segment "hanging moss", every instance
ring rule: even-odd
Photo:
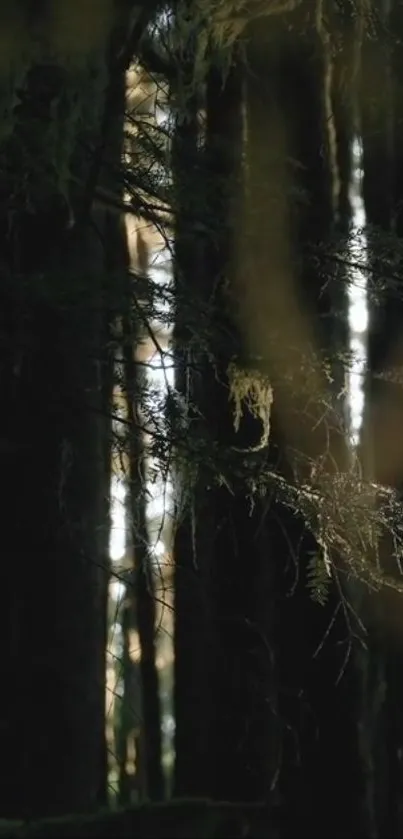
[[[229,398],[234,404],[234,428],[235,432],[239,431],[243,414],[246,410],[256,419],[260,420],[262,427],[261,437],[257,445],[247,451],[255,451],[265,448],[269,442],[271,409],[273,400],[273,390],[266,376],[257,371],[243,369],[232,363],[228,366],[229,390]]]

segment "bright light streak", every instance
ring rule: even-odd
[[[111,482],[111,506],[110,515],[111,519],[110,540],[110,557],[112,561],[119,561],[124,557],[126,550],[126,528],[125,501],[126,491],[123,482],[114,476]]]
[[[356,334],[366,333],[368,328],[368,312],[365,304],[365,300],[360,299],[352,300],[350,297],[349,318],[350,328],[352,333]]]
[[[113,600],[118,603],[123,599],[125,592],[125,587],[123,583],[118,580],[113,580],[110,585],[110,594]]]
[[[350,256],[353,263],[363,265],[363,270],[359,267],[354,267],[352,274],[352,281],[349,286],[349,309],[348,314],[350,337],[349,345],[351,356],[351,364],[348,376],[348,389],[350,420],[350,436],[352,444],[356,446],[359,442],[363,416],[365,397],[364,393],[365,373],[367,358],[367,337],[369,317],[368,313],[366,264],[367,250],[366,238],[363,232],[366,222],[365,212],[361,190],[362,166],[362,147],[360,141],[356,139],[353,145],[354,172],[351,193],[351,200],[353,208],[353,225],[350,249]]]
[[[158,388],[162,393],[166,393],[167,385],[172,387],[174,383],[174,367],[173,362],[162,357],[160,353],[156,352],[149,360],[147,364],[147,376],[149,383],[153,386]]]
[[[148,481],[147,490],[146,516],[150,526],[158,528],[166,513],[172,509],[172,499],[173,489],[171,480],[166,480],[158,474],[158,463],[151,460],[148,464],[148,471],[155,472]],[[126,490],[124,482],[114,477],[112,481],[111,492],[111,517],[110,556],[113,561],[118,561],[124,558],[126,550],[126,523],[125,506]],[[170,358],[152,348],[147,363],[146,377],[150,386],[158,390],[163,398],[168,388],[174,385],[174,366]],[[151,271],[154,281],[168,287],[169,283],[171,266],[171,258],[169,249],[160,249],[154,254]],[[155,333],[159,329],[163,329],[166,337],[162,347],[164,351],[169,335],[170,329],[157,320],[153,326]],[[152,551],[155,557],[164,555],[166,549],[160,539]]]
[[[164,554],[166,549],[164,544],[162,540],[158,540],[154,546],[152,548],[152,552],[153,556],[158,557],[162,557]]]
[[[168,491],[168,487],[162,487],[160,493],[150,501],[147,503],[146,511],[147,519],[154,521],[154,519],[162,519],[164,515],[170,507],[171,495]]]

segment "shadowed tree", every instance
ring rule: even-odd
[[[290,830],[323,833],[330,804],[331,789],[343,790],[345,808],[337,823],[338,836],[359,825],[359,803],[347,824],[347,814],[358,797],[357,736],[353,691],[349,673],[336,691],[335,683],[343,665],[342,643],[347,644],[346,627],[339,613],[319,663],[313,658],[339,603],[337,580],[325,611],[311,602],[306,586],[306,562],[316,543],[304,535],[304,524],[269,496],[251,512],[244,487],[248,466],[255,477],[267,462],[290,477],[285,445],[300,448],[307,458],[341,457],[340,432],[332,431],[332,452],[327,452],[329,429],[323,424],[313,433],[318,416],[303,418],[301,399],[295,403],[283,383],[291,371],[301,385],[291,349],[294,344],[298,365],[311,344],[327,357],[336,349],[345,349],[345,299],[340,288],[324,289],[326,277],[315,260],[315,247],[332,242],[339,198],[336,187],[336,151],[332,135],[328,45],[319,2],[277,23],[259,20],[245,32],[247,59],[244,69],[234,61],[224,82],[214,64],[207,79],[205,157],[198,154],[197,102],[193,103],[192,118],[180,126],[177,176],[181,227],[176,232],[177,291],[187,287],[199,302],[199,312],[209,311],[214,336],[205,357],[187,324],[180,346],[192,346],[189,396],[196,408],[192,429],[208,440],[207,452],[221,453],[220,469],[236,472],[230,489],[216,486],[207,457],[200,458],[191,514],[179,528],[176,549],[176,656],[177,693],[185,677],[185,663],[190,667],[192,696],[183,710],[177,698],[177,769],[180,792],[190,783],[192,792],[206,789],[206,767],[213,796],[267,799],[280,771],[280,786],[288,806]],[[258,438],[256,421],[247,415],[237,435],[228,405],[230,362],[241,355],[268,372],[274,388],[274,409],[269,456],[264,446],[258,456],[250,457]],[[291,736],[285,735],[283,764],[277,754],[278,730],[277,676],[272,663],[280,661],[281,711]],[[285,600],[282,571],[296,553],[301,570],[295,595]],[[203,707],[200,737],[192,756],[188,735]],[[277,574],[278,626],[273,633],[273,573]],[[243,349],[234,322],[234,311],[243,332]],[[333,719],[343,707],[343,721],[337,730]],[[206,719],[211,714],[211,739],[206,739]],[[351,775],[341,769],[348,753]],[[345,136],[343,153],[347,159],[349,138]],[[336,303],[340,320],[330,316]]]
[[[245,70],[235,47],[230,72],[224,77],[213,63],[207,79],[206,114],[207,216],[208,233],[205,250],[206,281],[212,313],[214,363],[203,377],[205,405],[204,414],[213,441],[221,452],[223,473],[233,474],[227,484],[211,486],[206,501],[212,515],[210,592],[212,608],[211,691],[212,713],[209,772],[212,797],[223,800],[268,801],[278,761],[275,654],[271,647],[274,573],[273,557],[263,523],[264,501],[257,496],[252,499],[252,479],[264,468],[267,457],[267,440],[271,395],[270,388],[253,368],[243,370],[247,349],[241,340],[234,316],[233,297],[240,230],[238,215],[244,199],[244,178],[242,168],[244,133],[243,111]]]
[[[3,508],[7,606],[2,615],[3,670],[8,689],[3,692],[1,743],[7,773],[0,804],[3,816],[31,816],[85,809],[96,803],[105,767],[101,757],[104,727],[105,576],[107,572],[107,520],[105,505],[108,477],[105,411],[107,372],[104,296],[105,262],[104,257],[105,219],[97,215],[79,229],[69,230],[65,203],[39,170],[45,157],[34,157],[48,139],[44,127],[67,79],[56,67],[37,67],[29,74],[17,113],[15,130],[3,151],[7,182],[13,184],[14,206],[12,216],[2,218],[3,261],[1,282],[3,342],[1,379],[8,410],[2,421],[3,471],[8,490]],[[95,108],[87,130],[96,130],[102,105],[102,86],[94,89],[84,74]],[[85,167],[81,157],[80,175],[85,178]]]
[[[0,421],[1,461],[7,493],[2,507],[5,604],[1,620],[2,662],[5,685],[0,704],[0,741],[6,775],[0,796],[0,812],[3,817],[25,817],[88,810],[106,800],[105,685],[106,598],[108,573],[108,513],[110,446],[109,411],[112,387],[109,326],[116,310],[117,280],[121,268],[120,239],[115,236],[116,218],[106,209],[92,207],[97,186],[112,187],[120,161],[123,124],[122,88],[127,63],[125,26],[109,44],[110,26],[101,41],[86,46],[79,58],[61,47],[58,61],[54,40],[37,31],[15,5],[15,16],[3,7],[2,39],[9,24],[36,44],[35,57],[24,53],[25,63],[15,42],[15,65],[6,85],[2,74],[2,108],[7,117],[0,143],[1,189],[0,236],[1,353],[0,376],[3,397],[8,406]],[[62,23],[66,34],[68,17]]]
[[[336,390],[324,410],[314,375],[307,391],[303,389],[303,358],[314,348],[320,360],[329,359],[337,388],[340,378],[338,354],[346,349],[346,309],[345,286],[334,282],[332,262],[325,254],[334,247],[339,200],[335,128],[331,96],[331,48],[325,19],[321,17],[321,3],[300,8],[287,20],[255,24],[248,46],[247,111],[248,126],[249,222],[247,226],[248,284],[254,291],[242,290],[243,297],[249,296],[246,327],[251,345],[261,354],[274,386],[273,416],[270,455],[272,464],[289,477],[296,450],[303,457],[296,469],[307,476],[314,463],[319,481],[321,474],[345,469],[349,458],[343,440],[343,422],[337,421]],[[283,752],[279,785],[287,806],[288,829],[292,835],[323,835],[328,829],[328,815],[335,790],[342,805],[332,818],[332,835],[353,836],[360,826],[360,774],[355,693],[358,684],[352,660],[343,674],[349,643],[348,630],[340,604],[340,572],[336,556],[325,607],[313,602],[309,590],[309,561],[322,549],[305,530],[303,522],[283,506],[272,504],[266,527],[276,546],[278,598],[276,635],[280,693],[278,714],[284,725]],[[285,384],[291,373],[295,393]],[[345,152],[351,137],[343,137]],[[349,210],[344,198],[342,212]]]
[[[197,505],[196,524],[207,539],[203,545],[199,538],[196,563],[193,551],[194,537],[192,515],[189,509],[183,514],[179,503],[177,513],[180,517],[175,530],[174,543],[175,576],[174,583],[174,682],[175,752],[174,796],[206,795],[208,790],[208,729],[210,714],[208,670],[211,630],[209,578],[210,570],[209,545],[212,523],[199,503]],[[174,347],[176,388],[183,398],[199,407],[203,393],[200,370],[188,377],[188,365],[192,365],[196,350],[194,343],[194,320],[191,316],[191,303],[187,304],[189,291],[195,301],[204,301],[203,239],[195,224],[204,214],[203,168],[199,146],[198,98],[196,93],[188,96],[184,118],[176,122],[172,150],[172,166],[174,189],[174,234],[175,238],[174,265],[175,290],[178,301],[175,313]],[[181,84],[185,89],[192,90],[195,56],[195,43],[191,41],[183,46],[171,87],[171,98],[178,97]],[[177,500],[184,496],[183,475],[177,476]],[[200,420],[189,405],[196,434],[200,426]],[[180,436],[177,443],[182,446],[185,442]]]
[[[365,208],[368,227],[370,274],[368,350],[368,372],[366,386],[366,404],[362,448],[363,464],[369,478],[401,492],[403,471],[403,454],[401,440],[401,426],[403,414],[402,389],[398,372],[402,362],[401,328],[403,320],[402,285],[398,270],[401,258],[402,214],[402,127],[403,123],[402,98],[402,42],[403,24],[401,4],[392,0],[392,3],[377,2],[373,4],[373,27],[363,46],[361,84],[361,124],[363,147],[363,179]],[[389,590],[368,599],[366,611],[371,632],[368,667],[368,715],[372,733],[374,818],[379,835],[399,836],[403,825],[401,790],[403,733],[401,719],[402,690],[402,631],[400,595],[397,591]],[[378,561],[384,572],[399,577],[394,539],[383,533],[378,543]]]

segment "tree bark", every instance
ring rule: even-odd
[[[225,79],[213,64],[207,82],[206,113],[206,151],[208,195],[207,212],[209,231],[206,243],[206,275],[213,312],[214,362],[204,375],[205,399],[204,416],[228,469],[228,486],[210,488],[206,500],[211,510],[213,529],[210,551],[212,559],[211,588],[213,641],[211,653],[211,690],[212,722],[210,734],[210,795],[217,800],[269,801],[276,775],[279,753],[275,651],[272,646],[274,560],[263,524],[264,501],[257,494],[251,499],[247,483],[266,465],[267,445],[263,442],[265,430],[243,399],[241,425],[236,429],[229,379],[230,363],[249,365],[246,344],[242,341],[234,315],[235,274],[238,254],[239,212],[243,200],[244,106],[244,68],[236,50],[232,66]]]
[[[6,183],[14,184],[12,218],[3,200],[1,217],[2,263],[1,277],[2,323],[1,387],[7,408],[0,422],[2,470],[6,491],[0,514],[3,532],[5,605],[1,620],[4,685],[0,706],[0,740],[5,772],[0,797],[0,815],[30,818],[94,809],[106,791],[105,728],[105,659],[108,522],[109,420],[105,410],[109,402],[110,362],[106,343],[108,304],[105,282],[105,214],[93,213],[71,231],[68,202],[60,195],[53,168],[41,144],[49,141],[49,127],[64,132],[73,126],[69,162],[72,172],[84,185],[89,163],[83,148],[98,135],[104,101],[103,58],[82,75],[62,72],[56,67],[34,67],[16,108],[14,133],[3,151],[8,162]],[[86,109],[85,95],[91,100],[84,132],[74,126],[74,112],[57,113],[58,102],[68,86],[78,85],[79,106]],[[72,212],[81,192],[77,186],[72,197]]]
[[[212,522],[210,512],[205,506],[203,488],[186,485],[186,477],[179,471],[175,477],[177,505],[174,540],[174,687],[175,745],[174,796],[208,795],[208,728],[211,711],[209,691],[209,660],[211,641],[210,590],[211,561],[210,546]],[[199,140],[198,108],[196,98],[189,98],[185,119],[176,125],[173,145],[172,164],[175,194],[175,235],[174,272],[176,299],[174,339],[176,389],[186,403],[194,430],[191,440],[201,431],[202,422],[192,406],[202,409],[204,402],[203,370],[195,341],[196,328],[193,305],[203,312],[205,308],[203,238],[197,227],[200,217],[204,221],[204,198],[203,172],[198,144]],[[177,97],[181,84],[191,84],[194,67],[194,44],[188,44],[172,92]],[[179,427],[177,444],[186,455],[196,458],[196,469],[200,466],[197,451],[188,450],[186,437]]]
[[[399,2],[377,2],[378,26],[374,37],[365,41],[362,59],[362,108],[361,115],[364,155],[364,200],[369,233],[369,258],[375,294],[369,301],[368,366],[362,457],[368,478],[400,491],[403,477],[403,452],[400,440],[403,411],[402,391],[398,380],[394,380],[393,371],[401,366],[402,346],[400,337],[403,314],[400,279],[393,266],[398,263],[399,241],[402,231],[403,172],[401,147],[403,118],[402,103],[401,37],[403,21]],[[369,741],[372,749],[374,818],[378,835],[400,836],[403,824],[403,813],[401,789],[403,733],[400,716],[403,686],[400,674],[402,661],[402,631],[400,595],[392,590],[384,590],[371,599],[367,596],[365,606],[370,633],[368,668],[368,707],[372,714]],[[384,532],[378,542],[379,560],[383,571],[398,578],[393,540]],[[381,288],[376,287],[382,277]]]

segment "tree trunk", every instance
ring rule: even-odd
[[[0,705],[0,740],[4,770],[0,807],[2,817],[33,817],[91,810],[105,794],[105,640],[108,525],[107,484],[109,470],[107,394],[110,368],[106,345],[104,214],[94,214],[69,231],[69,208],[56,183],[57,156],[65,153],[56,137],[58,130],[71,147],[66,154],[71,173],[82,180],[74,190],[73,205],[82,196],[89,165],[83,147],[97,140],[103,106],[105,67],[100,59],[99,64],[79,73],[62,72],[56,67],[35,67],[30,74],[16,107],[14,133],[2,150],[6,164],[5,187],[12,185],[12,216],[3,202],[1,225],[2,254],[1,285],[2,394],[7,406],[0,423],[2,469],[6,491],[0,514],[3,532],[5,606],[1,618],[4,688]],[[87,117],[84,130],[75,123],[75,113],[63,98],[66,91],[76,98]],[[46,151],[52,137],[55,145]]]
[[[213,64],[207,82],[206,115],[207,215],[209,230],[205,249],[206,275],[213,318],[213,362],[204,374],[205,399],[204,416],[228,474],[228,486],[210,486],[206,501],[211,510],[213,528],[211,543],[211,592],[213,643],[211,653],[211,692],[212,724],[210,734],[210,795],[217,800],[268,802],[275,780],[278,758],[277,688],[275,670],[276,657],[272,645],[274,559],[262,521],[265,507],[261,494],[250,492],[249,485],[264,467],[267,457],[266,428],[249,407],[247,398],[240,396],[242,418],[237,429],[230,370],[232,362],[241,366],[246,360],[247,346],[242,344],[234,319],[234,274],[237,269],[239,214],[244,189],[242,164],[244,135],[244,68],[236,52],[232,67],[225,80]],[[259,406],[264,411],[270,408],[268,390],[260,398],[269,402]],[[258,377],[252,363],[247,375]]]
[[[250,344],[262,358],[274,385],[273,418],[271,436],[271,462],[290,478],[289,450],[297,450],[320,470],[325,455],[325,473],[345,469],[349,459],[341,426],[334,425],[335,405],[321,421],[324,394],[331,405],[337,394],[326,392],[322,378],[311,378],[313,408],[298,390],[301,383],[302,360],[314,347],[320,360],[330,358],[333,371],[339,365],[335,353],[345,349],[345,326],[346,302],[344,294],[329,279],[323,254],[333,244],[338,203],[335,141],[330,98],[331,70],[327,32],[313,25],[319,6],[299,9],[286,21],[259,23],[251,32],[248,54],[247,116],[248,138],[249,216],[246,220],[248,261],[247,288],[241,288],[248,320]],[[333,583],[328,580],[328,598],[324,608],[313,602],[308,587],[307,565],[312,553],[321,550],[299,520],[280,504],[267,519],[268,532],[282,560],[278,564],[278,597],[276,635],[280,690],[279,715],[283,723],[283,757],[278,784],[288,812],[287,836],[329,836],[329,812],[332,812],[332,836],[356,836],[361,824],[362,773],[358,753],[358,709],[355,694],[359,684],[353,660],[346,661],[349,633],[340,606],[340,580],[336,572]],[[290,394],[286,381],[292,372],[295,392]],[[307,477],[307,466],[302,459],[300,475]],[[335,794],[340,804],[335,813],[333,803]]]
[[[256,499],[254,512],[246,482],[264,458],[264,446],[257,457],[250,453],[263,434],[260,422],[253,418],[242,396],[241,401],[246,417],[236,433],[230,397],[229,367],[241,355],[239,334],[235,327],[231,283],[236,258],[232,225],[239,196],[243,134],[241,65],[236,62],[225,79],[213,63],[207,81],[205,147],[198,152],[199,135],[196,102],[191,119],[177,129],[175,165],[178,206],[176,236],[178,388],[188,401],[191,420],[186,455],[196,476],[188,489],[188,505],[176,535],[175,626],[176,794],[207,794],[217,799],[254,801],[268,799],[276,756],[273,738],[275,700],[272,657],[268,637],[270,623],[271,571],[260,529],[262,502]],[[226,477],[220,482],[220,469]]]
[[[139,641],[140,669],[142,694],[143,722],[142,741],[144,753],[144,762],[145,794],[151,800],[162,800],[164,796],[164,780],[162,766],[162,726],[160,700],[159,678],[156,662],[156,620],[154,579],[146,518],[146,482],[145,459],[146,455],[141,424],[141,408],[143,391],[140,367],[133,361],[133,349],[137,344],[138,335],[129,314],[125,314],[123,321],[123,335],[125,374],[125,392],[128,405],[128,415],[130,424],[129,437],[129,471],[130,541],[133,552],[133,568],[132,585],[126,594],[132,602],[132,608],[136,618]]]
[[[144,755],[144,727],[143,694],[139,662],[141,656],[135,600],[135,574],[132,569],[129,574],[124,597],[121,620],[122,642],[123,649],[121,664],[121,696],[118,706],[118,716],[116,746],[119,773],[118,800],[121,807],[142,801],[146,796],[147,788]]]
[[[210,546],[212,522],[210,512],[205,506],[203,489],[178,471],[176,478],[177,502],[174,542],[174,691],[175,741],[174,797],[207,795],[209,771],[208,754],[208,736],[210,713],[209,680],[209,661],[211,637],[210,596],[210,574],[211,565]],[[205,312],[203,240],[196,223],[204,220],[204,199],[203,172],[198,144],[199,140],[198,110],[196,99],[189,98],[185,119],[176,126],[173,147],[172,163],[175,192],[175,239],[174,272],[177,302],[176,306],[174,338],[176,389],[186,403],[194,430],[191,441],[201,432],[202,421],[193,407],[202,409],[204,402],[203,370],[195,339],[196,332],[195,310]],[[181,65],[181,73],[172,92],[176,96],[182,79],[185,86],[191,82],[194,65],[194,45],[189,44]],[[195,457],[197,470],[201,459],[196,450],[189,452],[188,441],[179,428],[177,444],[186,457]]]
[[[401,385],[392,372],[401,366],[402,357],[401,327],[403,316],[400,281],[393,268],[399,249],[399,239],[402,234],[403,162],[401,147],[403,132],[401,48],[402,16],[400,4],[394,1],[390,4],[382,2],[377,3],[379,23],[375,38],[367,39],[362,59],[362,126],[364,157],[364,200],[369,232],[369,255],[376,298],[369,301],[368,368],[364,435],[363,440],[363,462],[369,479],[401,491],[403,480],[403,451],[401,441],[403,403]],[[400,595],[392,590],[384,590],[365,603],[370,631],[369,685],[368,704],[372,711],[373,793],[377,835],[400,836],[403,824],[402,773],[403,733],[401,719],[403,684],[401,676],[402,656],[402,629]],[[401,575],[396,562],[393,540],[384,532],[378,543],[379,558],[384,572],[397,577]],[[380,278],[384,287],[377,289],[376,284]]]

